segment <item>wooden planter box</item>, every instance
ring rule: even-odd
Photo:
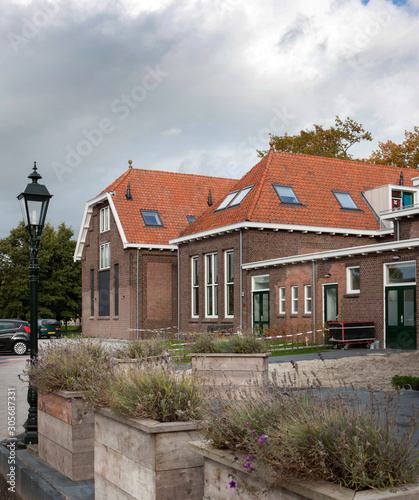
[[[243,454],[243,460],[235,461],[230,450],[222,450],[211,447],[207,442],[191,442],[188,447],[204,458],[204,493],[203,500],[261,500],[309,500],[413,500],[419,498],[419,485],[407,485],[382,491],[372,490],[358,492],[324,481],[313,481],[295,480],[284,483],[281,487],[269,488],[266,483],[257,479],[254,475],[244,470],[243,465],[245,454]],[[229,482],[233,477],[237,483],[237,489],[229,489]]]
[[[95,412],[95,498],[103,500],[131,500],[135,499],[148,500],[202,500],[203,492],[203,457],[188,449],[188,442],[200,438],[194,422],[161,423],[152,419],[140,420],[117,416],[108,409],[102,409]]]
[[[199,378],[209,391],[215,388],[222,394],[231,390],[236,391],[242,389],[246,389],[246,391],[252,391],[259,387],[268,387],[269,373],[268,363],[269,353],[241,354],[221,353],[223,354],[190,354],[192,369],[192,373]]]
[[[87,408],[79,392],[60,391],[55,393],[38,393],[38,453],[41,458],[73,481],[79,481],[93,479],[94,475],[94,413],[92,409]]]

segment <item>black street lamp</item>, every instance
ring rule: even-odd
[[[33,172],[27,177],[33,181],[28,184],[25,190],[17,197],[20,201],[24,223],[29,237],[30,262],[29,269],[30,295],[30,323],[31,327],[30,340],[30,353],[31,363],[35,360],[38,354],[38,292],[39,270],[38,260],[37,256],[39,247],[40,238],[45,222],[49,201],[52,196],[44,185],[38,184],[38,180],[42,178],[37,171],[36,162],[34,163]],[[23,439],[23,445],[38,443],[37,413],[37,393],[36,389],[32,387],[28,387],[28,393],[27,400],[29,404],[28,418],[24,425],[25,431]]]

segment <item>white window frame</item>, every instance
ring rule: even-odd
[[[191,318],[199,318],[199,260],[198,256],[192,256],[191,259]]]
[[[214,252],[216,253],[205,254],[205,318],[218,318],[218,253]],[[211,265],[212,275],[210,276],[208,272]],[[211,296],[211,304],[209,299]]]
[[[102,269],[106,269],[110,268],[110,242],[106,242],[108,243],[101,244],[100,247],[100,264],[99,268]]]
[[[284,313],[285,315],[285,308],[286,304],[285,299],[285,287],[279,287],[278,291],[279,301],[279,314],[283,315]]]
[[[107,206],[100,210],[100,233],[102,233],[110,230],[110,208],[111,207]]]
[[[291,314],[298,314],[298,286],[291,286]]]
[[[353,288],[352,271],[354,269],[358,269],[360,272],[360,268],[359,264],[354,266],[348,266],[346,269],[346,293],[349,294],[356,294],[360,293],[360,288],[356,289],[357,288]]]
[[[416,285],[416,260],[409,260],[409,261],[386,263],[384,265],[384,283],[386,287],[397,286],[405,286]],[[412,281],[397,282],[391,283],[388,279],[389,268],[397,266],[401,267],[405,267],[410,266],[415,266],[415,279],[411,280]]]
[[[225,318],[234,318],[234,250],[226,250],[224,256],[224,265],[225,287]],[[228,314],[229,296],[231,292],[233,295],[233,314]],[[229,262],[229,256],[231,255],[233,259],[233,268],[230,273]],[[232,274],[233,278],[230,282],[229,278],[229,273]]]
[[[311,314],[312,312],[312,285],[305,285],[304,288],[304,313],[307,314]]]

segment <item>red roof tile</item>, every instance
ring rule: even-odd
[[[176,238],[183,229],[189,224],[186,216],[200,216],[208,207],[207,203],[210,190],[214,204],[219,204],[225,195],[237,181],[232,179],[140,169],[129,169],[99,194],[110,192],[116,193],[112,198],[128,243],[163,245],[168,244],[170,239]],[[163,227],[147,227],[144,223],[141,213],[141,209],[158,211]],[[126,195],[128,183],[130,183],[131,201],[127,200]]]
[[[390,184],[399,185],[400,174],[403,170],[405,185],[412,186],[411,178],[419,176],[417,170],[403,169],[387,166],[315,156],[272,151],[230,188],[230,192],[254,185],[252,189],[239,206],[217,211],[217,202],[190,226],[185,228],[181,236],[185,236],[245,221],[255,222],[368,230],[379,230],[379,222],[361,195],[362,192],[381,186]],[[272,184],[291,186],[302,205],[296,206],[281,203]],[[358,207],[361,211],[342,210],[332,191],[349,192]]]

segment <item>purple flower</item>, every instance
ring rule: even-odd
[[[260,445],[264,444],[264,442],[265,444],[268,438],[268,436],[263,434],[264,435],[261,435],[258,441]]]
[[[253,468],[251,463],[249,462],[247,462],[242,466],[247,469],[248,472],[251,472]]]
[[[98,375],[97,380],[100,380],[102,378],[99,376]]]
[[[249,422],[248,422],[244,423],[245,428],[246,427],[249,427],[250,423],[249,425]]]
[[[323,360],[324,362],[324,357],[322,355],[320,351],[318,352],[318,356],[322,362]]]
[[[307,439],[310,441],[314,441],[314,440],[311,435],[307,435]]]
[[[68,401],[68,403],[72,403],[72,399],[70,398]]]
[[[246,462],[248,462],[252,460],[253,460],[254,457],[250,454],[246,457]]]
[[[253,434],[256,434],[256,430],[252,430],[251,433],[251,434],[255,435]]]
[[[231,479],[228,484],[229,484],[229,489],[236,489],[237,487],[237,482],[233,479]]]
[[[292,360],[289,362],[291,363],[293,368],[295,368],[295,362],[296,361]]]

